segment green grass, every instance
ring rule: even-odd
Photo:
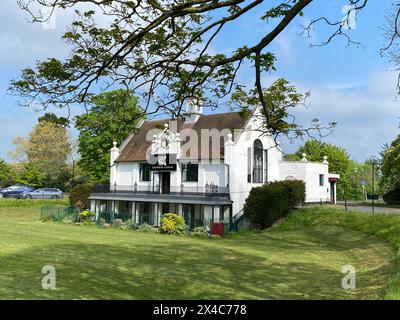
[[[354,215],[333,210],[314,208],[302,210],[291,216],[283,223],[265,232],[253,233],[246,232],[224,239],[199,239],[112,229],[102,229],[95,226],[79,226],[39,221],[39,207],[0,207],[0,267],[0,299],[358,299],[397,298],[398,282],[397,275],[390,279],[395,271],[395,247],[400,239],[400,217],[379,216],[369,217],[358,213]],[[341,289],[341,266],[352,264],[357,270],[357,290],[351,291]],[[57,273],[57,290],[45,290],[41,288],[41,270],[44,265],[54,265]]]
[[[318,228],[322,225],[334,225],[361,232],[369,235],[374,236],[386,241],[395,247],[396,251],[395,258],[395,269],[389,282],[388,287],[384,294],[383,298],[400,300],[400,215],[376,215],[365,213],[347,213],[337,210],[316,207],[309,209],[301,210],[282,223],[278,229],[282,231],[298,230],[298,228]]]
[[[69,201],[68,198],[58,199],[23,199],[5,198],[1,198],[0,201],[0,208],[21,207],[38,207],[48,205],[52,205],[56,206],[61,205],[69,205]]]

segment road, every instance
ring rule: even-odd
[[[348,202],[347,205],[349,211],[354,211],[372,213],[373,211],[372,212],[373,209],[371,205],[365,205],[361,203],[353,202]],[[400,214],[400,208],[386,207],[382,207],[381,205],[377,207],[376,206],[374,210],[376,214]],[[336,206],[341,209],[345,210],[345,206],[344,202],[339,202],[339,200]]]

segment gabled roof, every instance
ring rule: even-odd
[[[151,144],[151,136],[147,138],[149,130],[154,130],[159,132],[163,130],[165,123],[170,123],[170,131],[174,132],[174,125],[179,133],[180,132],[185,129],[192,129],[197,133],[198,141],[198,154],[195,156],[188,154],[182,154],[180,159],[209,159],[212,154],[211,150],[208,154],[202,154],[201,149],[201,129],[215,129],[224,133],[221,137],[219,158],[224,158],[224,140],[226,140],[227,131],[226,129],[230,130],[232,134],[234,129],[243,129],[251,115],[251,113],[244,114],[236,112],[230,112],[228,113],[205,115],[200,115],[199,119],[195,122],[187,122],[183,119],[167,119],[147,121],[144,122],[139,129],[138,133],[133,136],[125,145],[116,161],[119,162],[142,161],[146,161],[146,154]],[[182,141],[183,145],[186,141]],[[212,147],[210,143],[210,151]]]

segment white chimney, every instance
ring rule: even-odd
[[[111,148],[110,157],[110,184],[113,185],[116,183],[117,170],[115,160],[119,157],[120,153],[120,149],[117,147],[117,143],[115,140],[113,143],[113,147]]]

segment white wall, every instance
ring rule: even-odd
[[[214,183],[221,187],[226,187],[227,183],[226,165],[221,161],[214,161],[210,163],[207,161],[200,161],[199,166],[198,181],[194,182],[182,181],[181,166],[182,163],[187,163],[187,161],[178,161],[177,171],[171,171],[171,187],[180,187],[181,183],[189,187],[205,187],[206,183]],[[150,186],[154,185],[152,181],[140,181],[140,162],[121,162],[116,164],[116,182],[120,189],[124,189],[137,183],[138,187]],[[153,178],[153,174],[151,172],[151,179]]]
[[[280,164],[280,180],[287,180],[291,178],[304,181],[306,185],[306,202],[311,202],[330,201],[329,165],[328,164],[312,162],[292,161],[282,161]],[[320,187],[320,174],[324,175],[324,185]]]
[[[264,162],[263,165],[263,183],[248,183],[248,148],[251,148],[251,167],[253,167],[253,145],[255,140],[258,139],[262,142],[264,150],[268,150],[268,181],[272,181],[279,180],[279,164],[282,159],[282,151],[277,147],[273,138],[269,135],[261,135],[261,131],[257,131],[261,124],[256,117],[251,119],[244,130],[236,130],[233,134],[234,146],[225,146],[225,163],[230,166],[230,184],[231,200],[233,200],[233,215],[239,213],[242,209],[246,198],[253,187],[261,186],[265,182],[264,171]]]
[[[129,186],[133,184],[135,180],[134,179],[134,175],[135,173],[133,169],[133,163],[126,163],[122,162],[116,164],[117,168],[117,185],[124,186]]]
[[[251,167],[253,167],[253,145],[255,140],[258,139],[262,142],[264,150],[268,150],[268,181],[284,180],[290,177],[305,181],[306,185],[306,202],[316,202],[329,200],[330,196],[330,184],[328,180],[328,165],[322,163],[283,161],[283,153],[270,135],[261,135],[257,129],[261,126],[260,118],[256,116],[251,118],[245,129],[233,131],[233,144],[225,145],[225,159],[209,161],[199,161],[199,177],[198,182],[181,182],[181,167],[179,164],[188,162],[180,159],[176,171],[171,172],[171,187],[179,188],[182,183],[187,187],[197,187],[204,188],[207,183],[213,183],[225,188],[228,183],[228,167],[229,169],[229,184],[231,200],[233,201],[233,216],[242,210],[246,198],[253,187],[261,186],[266,181],[264,176],[262,183],[247,182],[248,166],[248,148],[251,148]],[[140,167],[138,162],[121,163],[115,165],[117,185],[124,186],[131,186],[137,183],[139,187],[149,186],[149,188],[153,185],[153,181],[147,182],[139,181],[139,173]],[[319,186],[319,174],[324,174],[324,186]],[[209,214],[207,207],[205,215]],[[263,167],[263,176],[265,171]]]
[[[306,166],[306,202],[330,201],[330,184],[328,178],[329,174],[328,165],[320,163],[308,163]],[[320,185],[320,174],[322,174],[324,178],[323,182],[323,186]]]

